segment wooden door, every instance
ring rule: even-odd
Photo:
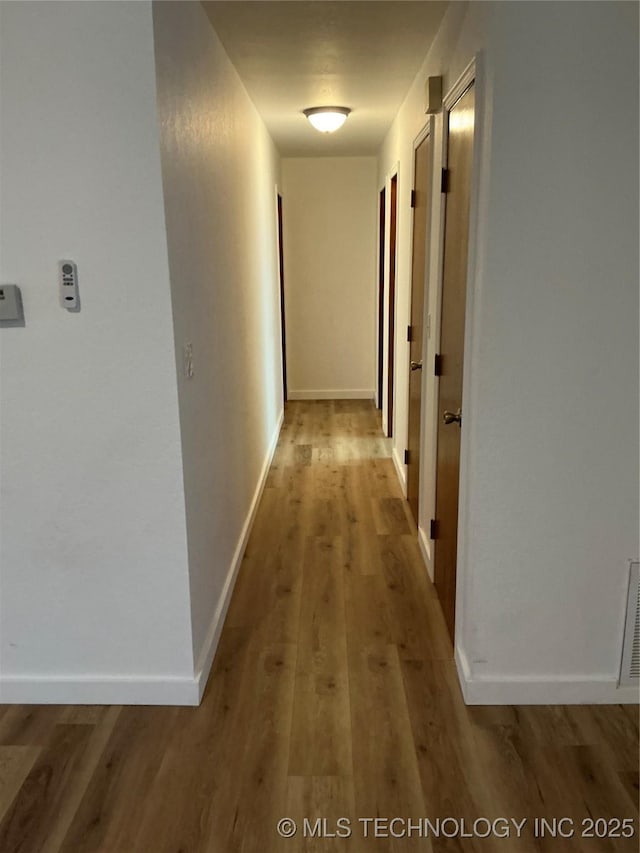
[[[434,536],[434,557],[435,583],[452,641],[454,637],[455,619],[460,441],[464,422],[461,414],[466,296],[470,190],[473,153],[474,115],[474,89],[471,85],[448,113],[448,130],[443,273],[439,370],[436,482],[436,512]]]
[[[393,436],[394,391],[395,315],[396,258],[397,222],[397,174],[391,179],[390,190],[389,252],[389,273],[387,309],[388,325],[387,391],[387,437]]]
[[[423,318],[426,277],[426,267],[429,256],[429,233],[432,184],[432,168],[431,139],[428,135],[415,150],[414,187],[412,200],[413,210],[413,246],[411,300],[411,321],[408,333],[410,345],[409,398],[408,421],[407,498],[415,521],[418,526],[421,429],[421,408],[423,341]]]
[[[287,376],[286,351],[285,301],[284,280],[283,228],[282,196],[278,193],[277,197],[278,237],[279,264],[280,298],[281,320],[281,334],[282,366],[283,398],[287,402]]]
[[[378,281],[378,393],[377,397],[378,403],[378,408],[382,410],[383,400],[383,371],[384,349],[384,270],[385,248],[385,188],[380,191],[379,198],[379,232]]]

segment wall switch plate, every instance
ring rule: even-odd
[[[7,284],[5,285],[0,285],[0,327],[25,326],[23,307],[21,295],[19,287],[14,284]]]
[[[58,265],[59,269],[59,286],[60,302],[62,307],[71,312],[79,312],[80,308],[77,267],[73,261],[69,260],[61,260]]]

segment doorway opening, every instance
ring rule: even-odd
[[[287,390],[286,338],[285,311],[284,270],[283,229],[282,196],[278,191],[277,196],[277,219],[278,241],[279,280],[280,292],[281,330],[282,366],[283,398],[285,403],[288,397]]]
[[[386,193],[384,186],[379,192],[379,242],[378,265],[378,344],[377,359],[378,363],[377,380],[377,408],[381,410],[383,406],[384,348],[384,272],[385,250],[385,215]]]
[[[397,200],[398,178],[397,172],[391,179],[390,186],[389,246],[389,268],[387,309],[388,325],[387,389],[387,437],[393,437],[394,394],[395,312],[396,268],[397,220]]]

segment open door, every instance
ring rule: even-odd
[[[435,583],[452,641],[454,637],[455,619],[458,511],[461,431],[463,427],[462,398],[470,194],[472,168],[475,109],[475,91],[472,83],[450,109],[448,117],[447,169],[443,176],[443,189],[446,193],[445,204],[444,252],[441,314],[440,354],[436,358],[436,372],[439,376],[436,481],[436,518],[433,526]]]
[[[385,248],[385,215],[386,193],[384,187],[379,194],[379,244],[378,267],[378,371],[377,398],[378,408],[382,410],[383,402],[383,371],[384,349],[384,270]]]
[[[388,328],[387,388],[387,436],[391,437],[393,433],[394,391],[395,333],[395,303],[396,269],[397,217],[397,193],[398,181],[397,174],[392,177],[390,187],[389,251],[389,273],[387,306]]]
[[[411,300],[411,323],[408,330],[410,346],[409,394],[407,456],[407,499],[415,521],[418,526],[420,473],[421,422],[423,344],[423,319],[426,278],[426,267],[429,256],[429,231],[432,178],[432,157],[431,138],[428,134],[415,149],[414,186],[412,197],[413,217],[413,246]]]
[[[286,337],[285,314],[284,272],[283,235],[283,226],[282,197],[278,192],[277,197],[277,214],[279,267],[281,326],[282,371],[283,391],[283,398],[286,403],[287,400],[287,377],[286,354]]]

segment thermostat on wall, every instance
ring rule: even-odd
[[[76,264],[70,260],[61,260],[59,263],[59,283],[60,301],[62,306],[69,311],[80,311],[80,306],[77,270]]]

